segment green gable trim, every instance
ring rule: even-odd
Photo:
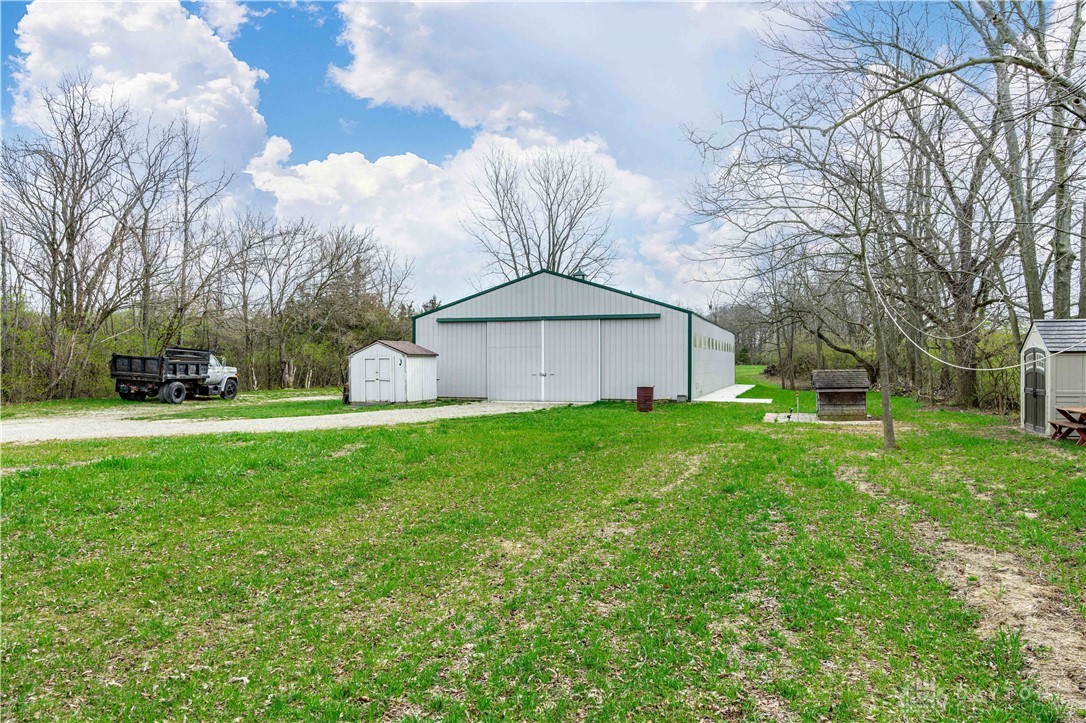
[[[539,275],[546,274],[579,283],[588,285],[686,314],[693,315],[717,327],[728,331],[711,320],[691,310],[594,282],[547,270],[539,270],[518,278],[507,281],[493,287],[443,305],[431,310],[414,315],[413,320],[451,307],[513,284]]]
[[[611,314],[577,315],[527,316],[492,317],[456,317],[438,318],[436,323],[468,323],[491,322],[542,321],[568,321],[591,320],[622,320],[645,319],[661,319],[661,313],[642,313],[640,314]]]

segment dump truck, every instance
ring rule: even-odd
[[[113,353],[110,362],[110,375],[115,381],[115,388],[121,398],[133,401],[142,401],[150,396],[156,396],[160,402],[180,404],[188,397],[217,395],[226,400],[235,399],[238,389],[237,368],[226,366],[211,350],[170,346],[159,356],[136,356]]]

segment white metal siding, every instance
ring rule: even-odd
[[[542,321],[544,343],[545,401],[564,401],[587,402],[600,400],[600,320],[569,321]]]
[[[494,399],[521,398],[527,391],[516,391],[517,396],[496,396],[511,384],[521,390],[523,371],[495,368],[498,361],[492,350],[506,348],[510,340],[503,338],[488,343],[487,335],[508,333],[497,330],[513,324],[533,324],[538,338],[540,322],[498,322],[438,323],[439,319],[660,314],[656,319],[551,320],[544,322],[546,335],[552,326],[564,334],[568,329],[555,324],[598,325],[599,372],[590,372],[591,359],[581,360],[581,369],[596,381],[602,399],[634,399],[637,386],[654,386],[657,399],[672,399],[688,394],[688,313],[612,290],[549,274],[540,274],[471,298],[418,318],[415,323],[415,342],[438,353],[438,395],[444,397],[488,397]],[[591,381],[585,381],[570,393],[579,399],[558,399],[556,395],[567,396],[560,379],[546,398],[550,401],[580,401]],[[582,348],[586,343],[584,333],[571,331],[571,342]],[[544,370],[537,363],[534,373]],[[487,388],[488,370],[492,389]]]
[[[415,342],[424,347],[437,353],[437,396],[457,398],[487,398],[487,323],[449,324],[437,324],[436,313],[416,319]]]
[[[645,301],[607,289],[548,274],[540,274],[491,291],[420,318],[419,322],[436,317],[451,318],[478,317],[513,317],[559,315],[657,313],[668,309],[650,301]],[[440,354],[440,350],[433,347],[426,347]],[[422,340],[416,340],[420,345],[427,346]]]
[[[686,336],[687,314],[663,309],[660,319],[638,320],[601,320],[601,398],[606,399],[635,399],[638,386],[653,386],[655,399],[673,399],[687,394],[687,345]]]
[[[735,339],[733,334],[695,315],[692,321],[693,338],[692,343],[692,396],[696,399],[735,383],[735,362],[734,347]]]

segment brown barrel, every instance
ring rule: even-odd
[[[637,387],[637,410],[640,412],[649,412],[653,410],[654,394],[654,387],[650,386]]]

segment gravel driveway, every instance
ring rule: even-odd
[[[0,440],[4,443],[23,443],[53,440],[71,440],[101,438],[173,436],[243,432],[285,432],[392,425],[438,420],[533,411],[563,405],[555,403],[521,402],[494,402],[488,401],[429,408],[398,409],[313,416],[248,419],[197,420],[189,419],[163,420],[137,420],[120,418],[124,414],[131,414],[130,410],[119,412],[100,412],[32,418],[21,418],[0,422]]]

